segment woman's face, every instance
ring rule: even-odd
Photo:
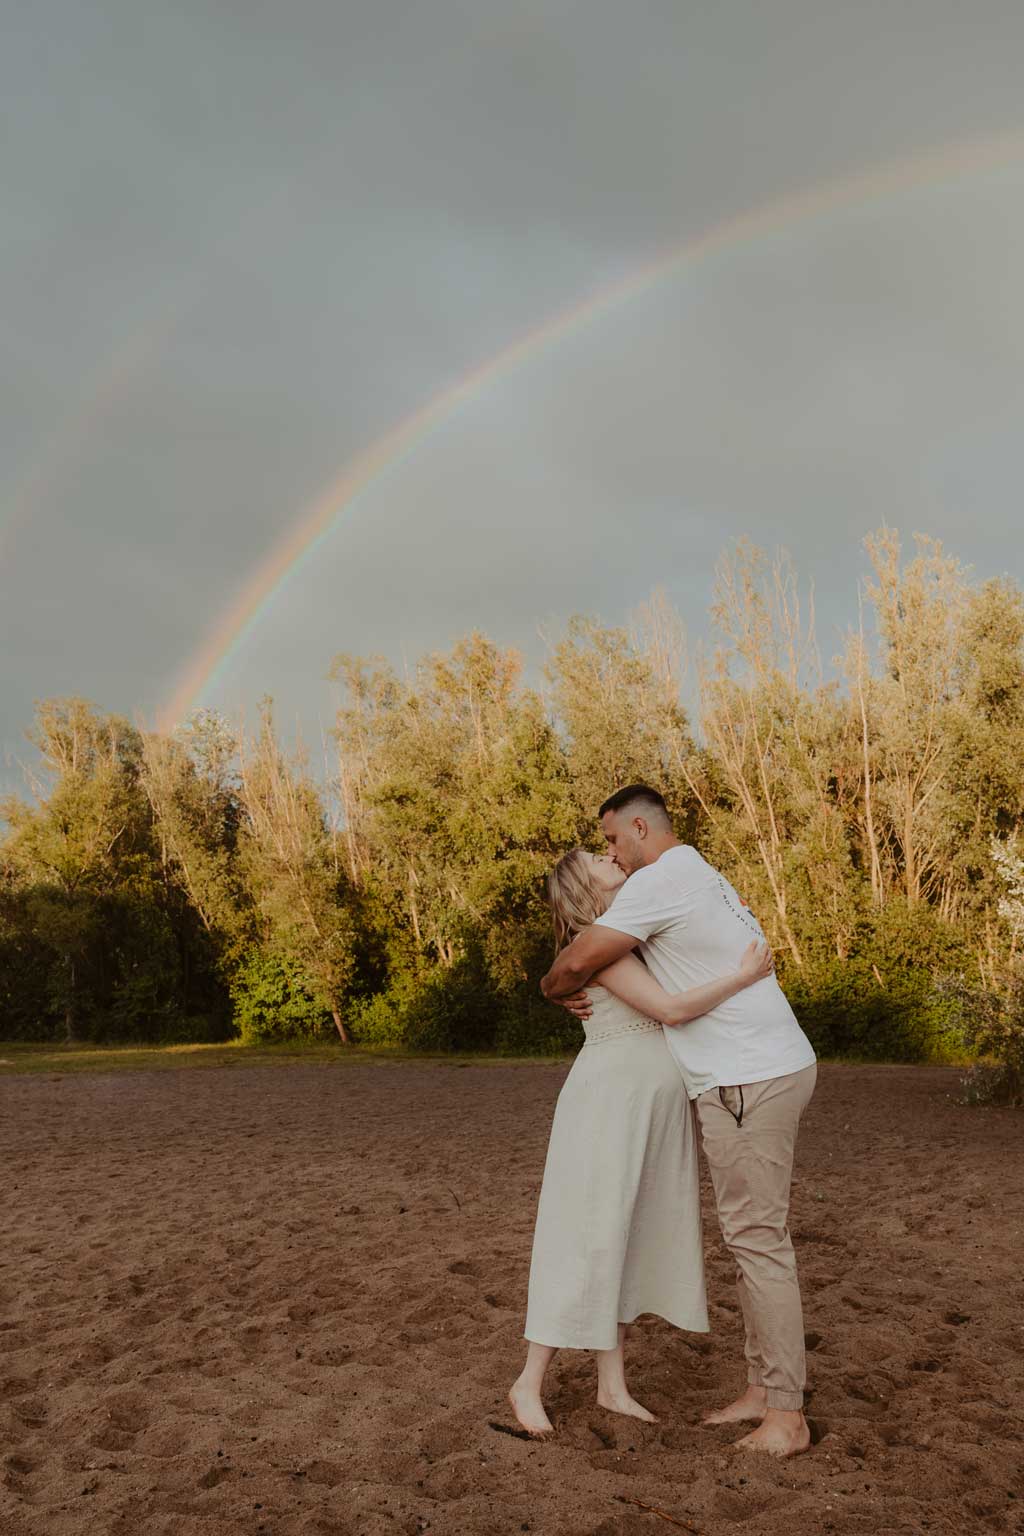
[[[609,894],[609,899],[624,883],[627,876],[616,864],[611,854],[601,854],[587,853],[590,864],[590,876],[597,888]]]

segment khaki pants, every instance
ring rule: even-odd
[[[769,1408],[802,1410],[805,1369],[803,1319],[794,1252],[787,1225],[793,1157],[799,1119],[814,1090],[817,1068],[812,1065],[796,1073],[754,1084],[711,1090],[699,1096],[696,1103],[724,1241],[737,1264],[737,1286],[745,1324],[748,1382],[766,1387]]]

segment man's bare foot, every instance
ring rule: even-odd
[[[782,1458],[794,1456],[807,1451],[811,1442],[810,1431],[802,1412],[769,1409],[759,1427],[738,1441],[733,1448],[765,1453]]]
[[[743,1395],[723,1408],[705,1414],[702,1419],[703,1424],[711,1425],[763,1420],[767,1412],[767,1390],[762,1386],[750,1384]]]
[[[518,1380],[509,1391],[508,1397],[518,1422],[531,1436],[542,1437],[553,1433],[554,1429],[544,1409],[539,1392],[522,1386]]]
[[[599,1392],[597,1398],[598,1405],[608,1411],[633,1417],[648,1423],[654,1423],[658,1422],[655,1416],[631,1397],[628,1393],[618,1394],[603,1393]]]

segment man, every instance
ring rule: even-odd
[[[805,1369],[802,1309],[794,1254],[787,1226],[793,1154],[799,1119],[813,1091],[816,1074],[815,1054],[773,975],[762,980],[700,1018],[665,1032],[698,1115],[724,1240],[734,1259],[746,1332],[747,1390],[727,1407],[706,1416],[705,1423],[760,1422],[738,1445],[786,1457],[807,1450],[811,1437],[802,1411]],[[544,995],[585,1017],[590,1011],[581,988],[597,972],[634,948],[638,943],[651,972],[667,991],[680,992],[735,969],[751,937],[765,938],[759,924],[728,882],[692,848],[677,841],[661,794],[645,785],[632,785],[613,794],[600,808],[602,828],[615,862],[629,876],[607,911],[562,951],[541,984]]]

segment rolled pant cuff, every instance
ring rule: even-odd
[[[769,1388],[767,1392],[767,1405],[769,1409],[775,1409],[787,1411],[802,1411],[804,1404],[804,1395],[802,1391],[786,1391]]]

